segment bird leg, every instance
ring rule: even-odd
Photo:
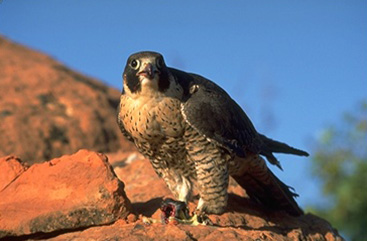
[[[160,173],[162,173],[162,177],[170,190],[174,195],[176,199],[177,199],[182,202],[187,203],[190,198],[191,198],[192,192],[192,185],[188,178],[184,177],[183,175],[172,170],[168,171],[165,170]]]

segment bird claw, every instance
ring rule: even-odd
[[[155,219],[143,216],[142,215],[141,219],[144,224],[149,225],[154,223],[158,223],[161,221],[156,219]]]
[[[197,219],[197,223],[198,222],[202,225],[206,225],[213,226],[213,223],[207,215],[203,212],[199,213],[201,214],[196,214],[196,212],[192,218],[194,218],[196,215]]]
[[[200,225],[213,225],[213,224],[209,218],[202,212],[194,212],[192,216],[189,215],[189,211],[187,207],[186,203],[168,198],[163,201],[160,209],[162,210],[161,219],[162,223],[171,224],[187,224],[195,226]]]

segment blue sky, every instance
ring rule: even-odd
[[[200,74],[218,83],[243,107],[259,131],[271,137],[312,152],[312,148],[320,132],[330,124],[338,123],[343,112],[354,108],[360,100],[367,98],[367,1],[342,1],[338,0],[316,1],[155,1],[143,0],[131,1],[31,0],[3,0],[0,4],[0,34],[51,56],[77,71],[99,79],[109,85],[122,90],[121,74],[127,58],[132,53],[143,50],[154,50],[162,53],[169,66]],[[326,202],[320,196],[320,183],[309,175],[310,159],[283,155],[278,155],[285,172],[273,169],[282,180],[296,189],[300,196],[298,200],[301,206]]]

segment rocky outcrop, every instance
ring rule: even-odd
[[[59,236],[48,239],[53,241],[72,240],[130,240],[134,241],[141,240],[155,240],[159,241],[164,240],[180,241],[182,240],[193,241],[197,240],[206,241],[230,241],[234,240],[257,241],[269,240],[270,241],[296,241],[294,240],[306,241],[341,240],[341,238],[329,232],[325,234],[309,234],[306,238],[302,233],[302,231],[296,230],[287,234],[285,230],[277,230],[269,228],[260,229],[256,230],[252,229],[230,227],[210,226],[206,226],[172,225],[155,224],[149,225],[144,225],[143,223],[139,222],[128,224],[124,222],[117,222],[111,226],[95,227],[78,232],[64,234]]]
[[[10,184],[14,181],[27,169],[27,165],[23,163],[20,159],[14,156],[8,156],[0,159],[0,191],[4,189]]]
[[[116,123],[116,111],[120,94],[118,90],[109,87],[94,79],[83,76],[51,58],[43,54],[14,43],[0,36],[0,144],[0,156],[15,154],[30,163],[43,161],[66,154],[70,154],[82,148],[103,152],[132,149],[132,145],[123,138]]]
[[[13,157],[0,158],[0,167],[6,167],[5,171],[10,170],[15,166],[14,178],[1,179],[0,202],[0,237],[19,236],[24,238],[28,235],[66,230],[76,230],[92,226],[110,224],[119,219],[126,219],[131,211],[131,205],[124,192],[124,185],[116,176],[105,155],[85,150],[81,150],[75,154],[54,159],[40,164],[36,164],[25,170],[21,166],[17,159]],[[6,173],[1,168],[1,174]]]
[[[154,172],[148,160],[144,159],[139,153],[133,152],[108,154],[111,164],[105,155],[85,150],[81,150],[75,154],[63,156],[41,164],[35,164],[28,168],[23,166],[17,158],[11,156],[0,159],[0,166],[11,173],[10,178],[4,179],[0,183],[3,188],[0,192],[0,240],[21,240],[36,239],[61,241],[62,240],[343,240],[335,229],[326,221],[311,214],[307,214],[300,217],[293,217],[283,212],[270,212],[248,199],[245,192],[233,181],[231,181],[228,208],[227,212],[222,215],[209,215],[214,226],[193,226],[181,224],[176,225],[159,223],[147,224],[143,222],[145,216],[159,221],[161,214],[159,208],[163,199],[172,196],[164,183]],[[197,200],[189,205],[190,210],[194,210]],[[126,194],[130,197],[131,201],[127,198]]]
[[[326,221],[311,214],[307,214],[299,217],[294,217],[282,212],[265,211],[263,207],[251,201],[247,196],[245,191],[233,180],[231,180],[229,190],[230,194],[227,212],[222,215],[210,215],[209,217],[215,226],[198,226],[180,225],[176,226],[172,225],[154,224],[150,226],[146,226],[140,222],[133,224],[125,225],[121,230],[119,238],[124,238],[124,232],[131,233],[139,237],[142,236],[149,240],[161,240],[163,233],[168,240],[343,240],[336,230]],[[154,218],[159,221],[161,213],[159,209],[162,200],[167,197],[172,197],[170,192],[164,183],[164,181],[157,176],[148,160],[141,157],[139,153],[131,152],[127,155],[115,156],[111,156],[111,162],[118,177],[126,183],[126,192],[132,203],[134,209],[138,214]],[[189,204],[190,209],[194,210],[198,200]],[[85,235],[89,235],[89,230],[73,235]],[[103,232],[102,228],[91,232],[96,236],[98,232]],[[72,235],[64,237],[74,237]],[[117,227],[121,224],[115,224]]]

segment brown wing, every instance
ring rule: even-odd
[[[213,82],[199,75],[187,73],[174,69],[170,68],[170,70],[184,89],[186,97],[182,106],[182,112],[185,117],[187,122],[197,130],[208,138],[217,142],[222,146],[235,152],[238,156],[243,157],[248,152],[264,155],[270,163],[276,165],[281,169],[279,161],[274,157],[273,152],[291,154],[304,156],[308,156],[307,152],[294,148],[286,144],[269,138],[264,135],[258,133],[248,117],[242,109],[224,90]]]
[[[182,113],[189,124],[200,133],[204,135],[211,140],[216,142],[221,146],[234,152],[241,157],[245,156],[247,151],[254,153],[260,153],[261,141],[253,125],[250,120],[238,104],[221,88],[213,82],[198,75],[186,73],[175,69],[170,69],[170,71],[185,90],[185,98],[182,107]]]

